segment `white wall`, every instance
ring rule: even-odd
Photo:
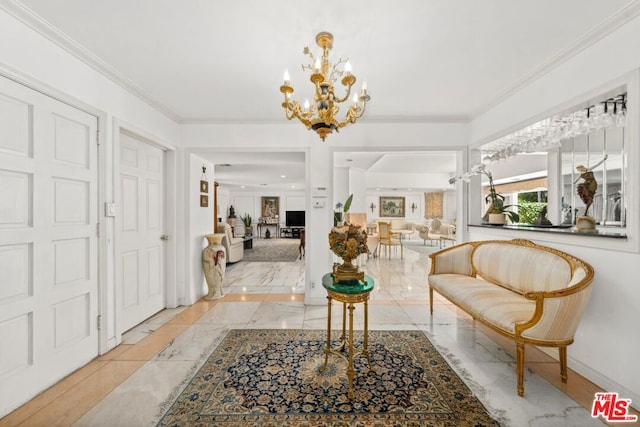
[[[400,174],[388,173],[373,173],[371,172],[367,174],[367,184],[369,188],[402,188],[406,189],[411,188],[423,188],[427,187],[434,191],[439,191],[446,188],[450,188],[448,181],[451,175],[440,173],[404,173]]]
[[[366,213],[367,180],[366,172],[362,170],[354,168],[349,168],[349,194],[353,194],[352,202],[349,211],[353,213]]]
[[[344,204],[349,196],[352,192],[350,187],[349,176],[349,167],[338,167],[333,169],[333,177],[334,181],[333,188],[333,199],[332,206],[335,211],[338,203]],[[342,211],[343,207],[338,210]]]
[[[295,149],[307,148],[321,144],[342,151],[357,151],[363,148],[375,148],[381,151],[423,150],[427,149],[448,150],[466,146],[469,140],[468,125],[463,123],[374,123],[360,122],[328,137],[323,143],[315,132],[309,131],[299,123],[284,121],[280,124],[259,123],[227,124],[186,124],[181,127],[185,147],[208,149],[222,148],[241,150],[247,148],[257,151],[291,151]],[[401,135],[402,145],[398,145],[398,135]]]
[[[305,196],[304,191],[298,190],[292,190],[290,191],[236,191],[230,192],[230,204],[233,205],[238,217],[238,225],[236,228],[236,235],[243,235],[244,231],[244,225],[239,217],[249,214],[252,218],[252,226],[254,236],[257,232],[256,225],[261,214],[261,197],[279,197],[279,220],[281,228],[286,225],[286,210],[305,211]]]
[[[457,216],[457,212],[456,191],[452,190],[448,190],[443,192],[443,215],[442,222],[447,223],[452,223],[456,220]]]
[[[533,121],[548,116],[561,108],[568,108],[603,92],[627,84],[628,94],[628,122],[626,132],[628,152],[628,239],[613,239],[582,236],[559,236],[546,233],[530,233],[479,228],[469,228],[471,240],[515,237],[528,238],[569,252],[592,264],[595,270],[591,299],[576,335],[575,343],[568,348],[569,366],[607,390],[617,392],[637,405],[640,400],[640,344],[637,343],[640,293],[638,283],[640,259],[639,246],[640,174],[640,150],[639,125],[640,79],[637,71],[640,65],[640,17],[636,19],[573,57],[474,120],[471,127],[472,141],[474,145]]]
[[[43,89],[60,94],[66,97],[73,97],[81,102],[107,113],[109,117],[116,116],[154,135],[159,139],[179,143],[179,128],[177,123],[86,64],[32,29],[23,24],[5,11],[0,10],[0,53],[0,72],[16,74],[32,81],[40,82]]]
[[[114,153],[114,142],[121,126],[135,131],[154,141],[161,141],[167,145],[179,146],[179,124],[171,119],[80,60],[42,35],[24,24],[4,10],[0,11],[0,74],[75,106],[99,117],[99,127],[101,138],[99,151],[101,175],[100,204],[114,201],[114,168],[118,160]],[[100,351],[105,352],[117,344],[114,307],[115,285],[113,267],[114,239],[114,217],[104,217],[102,208],[100,221],[103,225],[104,237],[101,241],[101,260],[111,269],[103,269],[100,280],[101,292],[100,311],[105,320],[105,333],[101,336]],[[174,222],[172,228],[183,219],[175,218],[172,213],[167,220]],[[182,285],[176,283],[168,284],[168,288]],[[170,193],[167,198],[173,199],[176,194]],[[168,188],[173,188],[173,183],[167,183]]]
[[[424,223],[424,192],[403,190],[391,191],[380,190],[380,191],[371,192],[367,193],[366,204],[367,221],[369,222],[381,219],[387,220],[394,219],[402,219],[408,222],[415,223]],[[405,216],[402,218],[380,217],[380,197],[405,197]],[[415,211],[411,209],[412,203],[416,205]],[[372,211],[370,207],[372,203],[376,206]]]
[[[192,304],[208,292],[203,272],[201,257],[202,251],[207,245],[205,235],[213,233],[214,216],[213,207],[213,181],[210,182],[209,191],[209,202],[208,207],[200,207],[200,200],[201,191],[199,185],[202,173],[202,165],[206,166],[207,171],[214,171],[214,164],[194,154],[190,154],[187,159],[186,183],[185,192],[188,196],[188,250],[184,252],[186,256],[185,264],[190,267],[186,272],[187,276],[186,281],[187,285],[181,304],[186,305]]]
[[[219,224],[227,222],[229,210],[229,208],[231,205],[231,196],[229,190],[222,188],[218,187],[217,200],[218,206],[218,210],[217,215],[218,213]]]

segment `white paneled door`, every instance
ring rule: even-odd
[[[98,355],[98,213],[97,118],[0,76],[0,417]]]
[[[120,169],[117,195],[119,212],[116,216],[116,251],[116,275],[118,323],[120,332],[126,331],[164,308],[165,304],[163,231],[164,227],[163,202],[164,188],[163,181],[164,154],[163,150],[121,131],[119,149],[119,161]]]

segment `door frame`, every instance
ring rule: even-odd
[[[167,141],[135,126],[121,119],[113,117],[113,142],[111,156],[113,160],[113,172],[111,186],[113,190],[111,202],[115,203],[119,196],[118,181],[120,174],[119,152],[121,143],[119,134],[124,133],[163,150],[164,165],[163,188],[164,186],[163,203],[164,215],[163,234],[169,235],[169,240],[164,243],[165,307],[174,308],[178,306],[178,288],[176,278],[177,229],[176,186],[175,179],[176,175],[177,153],[175,146]],[[121,319],[121,313],[116,303],[117,299],[122,297],[121,290],[116,287],[116,280],[115,257],[118,252],[119,244],[117,231],[115,227],[115,217],[111,217],[110,225],[113,238],[113,245],[109,253],[110,266],[113,272],[111,279],[113,292],[111,296],[113,311],[108,318],[113,329],[113,343],[110,342],[111,349],[122,342]],[[120,208],[116,206],[116,216]]]

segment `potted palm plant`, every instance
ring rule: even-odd
[[[350,207],[353,197],[352,193],[347,199],[343,205],[340,201],[336,205],[336,209],[334,212],[334,226],[341,226],[344,222],[344,218]]]
[[[245,215],[240,217],[245,227],[245,235],[252,235],[252,230],[253,232],[252,225],[252,216],[247,213],[245,213]]]

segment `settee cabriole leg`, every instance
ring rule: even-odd
[[[516,342],[516,350],[517,372],[517,391],[519,396],[524,396],[524,367],[525,351],[523,342]]]
[[[561,346],[563,347],[559,347],[559,358],[560,362],[561,378],[562,382],[567,382],[567,350],[566,346]]]

